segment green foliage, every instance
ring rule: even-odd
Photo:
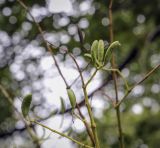
[[[114,42],[110,44],[110,45],[107,49],[106,53],[105,51],[104,60],[105,64],[110,61],[108,59],[112,58],[111,57],[112,50],[118,48],[121,44],[120,45],[119,41],[114,41]]]
[[[119,0],[114,2],[113,8],[114,36],[114,40],[118,40],[122,45],[121,49],[115,50],[116,60],[117,65],[121,65],[133,48],[136,48],[137,55],[125,67],[124,72],[130,84],[134,84],[138,80],[148,71],[158,63],[159,63],[160,46],[159,34],[153,41],[149,40],[152,36],[154,31],[158,28],[160,21],[159,0],[149,1],[150,0],[130,1],[123,1]],[[32,63],[37,68],[41,58],[46,55],[45,51],[41,57],[25,59],[21,62],[24,66],[19,69],[24,72],[25,78],[21,80],[16,80],[14,76],[10,71],[12,63],[18,62],[15,59],[20,59],[19,56],[25,47],[31,43],[35,44],[40,47],[45,46],[42,42],[37,28],[29,17],[27,12],[15,1],[7,1],[7,0],[1,3],[0,5],[1,13],[7,7],[11,9],[12,13],[8,17],[0,13],[0,27],[2,31],[8,34],[11,39],[15,39],[20,38],[17,43],[16,40],[12,40],[10,45],[6,46],[0,45],[0,83],[4,84],[7,89],[13,98],[19,95],[21,90],[27,87],[32,83],[42,79],[44,73],[40,71],[31,74],[27,71],[28,63]],[[102,38],[105,43],[109,41],[108,8],[109,1],[105,0],[101,1],[97,1],[93,0],[91,4],[91,8],[86,12],[80,13],[76,16],[68,15],[64,13],[50,13],[46,16],[39,16],[37,20],[42,27],[45,33],[52,33],[53,38],[57,37],[56,44],[62,46],[67,46],[70,52],[74,51],[75,47],[79,49],[82,45],[78,42],[76,34],[70,34],[69,31],[72,26],[79,24],[80,20],[85,18],[88,22],[89,26],[86,28],[80,27],[84,35],[83,42],[85,48],[90,52],[91,43],[96,39],[96,52],[87,55],[85,50],[80,50],[81,53],[77,56],[82,56],[86,55],[94,63],[98,66],[102,65],[102,59],[108,63],[111,52],[108,48],[103,50],[103,42],[101,48],[98,48],[98,40]],[[160,73],[158,69],[156,73],[147,80],[140,86],[143,91],[139,94],[131,94],[122,105],[122,124],[125,138],[125,142],[128,148],[143,147],[143,143],[149,147],[153,148],[160,144],[159,141],[160,134],[159,129],[159,111],[155,113],[153,110],[160,105],[160,95],[159,91],[154,91],[159,89],[160,81],[159,77]],[[97,119],[97,125],[102,147],[108,147],[117,148],[118,146],[117,128],[115,113],[111,106],[106,110],[105,110],[102,117]],[[0,107],[2,111],[0,114],[0,124],[9,117],[15,120],[13,109],[6,100],[3,94],[0,94]],[[34,7],[41,7],[46,8],[46,4],[44,0],[37,1],[24,1],[30,7],[30,11]],[[139,101],[143,109],[143,113],[137,115],[131,112],[133,105]],[[75,108],[76,100],[74,92],[71,90],[68,94],[72,108]],[[74,137],[78,137],[90,144],[86,133],[77,134],[73,132]],[[24,111],[22,111],[24,116],[28,115],[31,99],[27,99],[25,107]],[[68,17],[69,22],[66,26],[61,26],[57,23],[62,18]],[[31,88],[34,93],[38,94],[40,102],[40,106],[44,106],[41,102],[43,98],[43,91],[38,91]],[[69,42],[63,43],[60,33],[64,33],[69,36]],[[108,71],[101,74],[101,82],[108,78]],[[106,94],[111,91],[112,83],[103,89]],[[23,28],[25,23],[31,24],[31,29],[27,31]],[[65,112],[65,105],[63,100],[61,98],[61,112]],[[73,2],[74,3],[73,7],[77,6],[83,3],[83,1],[78,0]],[[123,94],[124,88],[120,87],[120,81],[118,81],[120,94]],[[145,106],[144,103],[148,98],[149,102],[149,106]],[[65,55],[60,55],[62,61],[66,59]],[[11,21],[15,16],[16,22],[14,23]],[[37,104],[34,102],[33,112],[35,107]],[[88,71],[93,70],[90,66]],[[55,54],[59,54],[58,50]],[[113,44],[109,43],[110,47]]]
[[[72,110],[74,110],[76,106],[76,97],[72,89],[67,89],[67,93],[70,101],[71,107],[72,105]]]
[[[106,65],[109,61],[111,57],[112,50],[119,47],[120,45],[119,41],[115,41],[112,43],[110,45],[107,49],[104,49],[104,41],[102,40],[98,40],[100,41],[95,40],[92,44],[91,49],[91,53],[89,54],[84,54],[84,56],[85,56],[92,60],[93,63],[96,68],[101,68]]]
[[[66,106],[63,98],[61,97],[60,96],[61,106],[61,113],[64,113],[66,109]]]
[[[32,101],[32,94],[29,94],[25,96],[22,102],[21,108],[23,116],[24,116],[25,119],[26,115],[27,117],[30,110],[30,106]]]

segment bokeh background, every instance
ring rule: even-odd
[[[74,124],[69,111],[63,115],[59,115],[60,107],[60,95],[65,99],[66,107],[70,108],[64,83],[57,70],[54,62],[50,54],[46,49],[38,30],[28,13],[16,0],[0,0],[0,82],[6,89],[11,96],[14,102],[14,106],[21,112],[21,102],[24,96],[30,93],[34,94],[31,109],[30,116],[40,118],[44,124],[58,130],[63,131],[80,140],[88,143],[88,139],[86,133],[85,128],[80,120],[74,118]],[[28,6],[31,13],[44,30],[44,38],[51,43],[61,48],[54,50],[55,56],[62,71],[69,84],[72,84],[78,75],[75,65],[70,57],[63,51],[67,49],[75,56],[82,69],[89,63],[84,56],[84,52],[78,36],[77,25],[81,30],[84,38],[83,45],[88,51],[92,42],[96,39],[104,39],[106,46],[109,41],[109,27],[108,10],[109,0],[98,1],[94,0],[44,0],[32,1],[22,0]],[[113,14],[114,40],[119,40],[122,45],[121,48],[115,51],[117,65],[131,85],[137,82],[151,69],[160,63],[160,4],[159,0],[150,1],[148,0],[132,0],[128,1],[122,0],[115,0],[113,4]],[[145,81],[136,87],[121,106],[122,124],[125,140],[126,148],[157,148],[160,144],[160,71],[159,69]],[[114,89],[112,81],[108,81],[110,78],[109,73],[99,72],[89,87],[88,91],[90,95],[92,105],[98,128],[98,132],[102,148],[110,147],[113,148],[118,148],[118,136],[116,115],[112,105],[106,96],[107,94],[114,99]],[[8,102],[4,95],[0,91],[0,148],[11,148],[15,147],[22,148],[35,147],[26,130],[24,123],[18,116],[13,108]],[[41,148],[60,148],[65,146],[67,148],[78,147],[69,141],[45,130],[38,126],[33,126],[39,137],[43,135],[48,138],[42,142]],[[81,82],[79,78],[72,86],[75,91],[78,103],[83,101],[83,94],[81,88]],[[124,89],[123,82],[119,79],[119,97],[124,96]],[[94,70],[91,64],[84,73],[86,80]],[[81,109],[86,117],[88,116],[85,108],[82,104]],[[62,126],[60,126],[63,118],[64,118]]]

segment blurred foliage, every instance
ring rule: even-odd
[[[48,54],[44,50],[42,40],[35,25],[31,20],[26,11],[14,0],[2,0],[0,3],[0,71],[0,83],[3,84],[13,98],[24,94],[20,91],[29,86],[32,94],[36,93],[39,97],[39,101],[34,104],[43,106],[42,101],[45,103],[43,96],[43,89],[41,86],[39,90],[35,90],[31,84],[36,81],[41,80],[44,76],[44,71],[37,69],[41,59]],[[126,69],[130,72],[127,78],[132,85],[148,71],[160,62],[160,40],[159,33],[154,40],[150,40],[155,30],[158,30],[160,23],[160,4],[159,0],[150,1],[148,0],[132,0],[128,1],[122,0],[115,0],[113,7],[114,37],[115,40],[119,40],[122,45],[121,49],[116,51],[116,61],[118,65],[123,62],[126,57],[135,46],[138,50],[138,55]],[[76,29],[76,25],[78,24],[84,35],[84,45],[88,50],[93,40],[98,39],[102,39],[109,43],[108,8],[108,0],[99,1],[93,0],[82,1],[80,0],[72,0],[73,9],[77,10],[76,14],[69,15],[65,13],[52,13],[48,11],[46,1],[42,0],[34,1],[30,1],[24,0],[31,10],[39,10],[36,20],[40,23],[44,31],[46,39],[51,39],[52,43],[62,47],[66,47],[73,52],[75,48],[80,48],[80,45]],[[132,93],[122,105],[122,122],[125,138],[126,148],[156,148],[160,143],[160,115],[159,111],[160,99],[160,70],[158,70],[137,89],[142,89],[142,93]],[[116,148],[118,147],[117,124],[115,112],[111,106],[103,111],[103,115],[101,118],[97,118],[97,125],[102,148],[109,147]],[[3,139],[3,134],[2,127],[3,123],[9,119],[13,120],[11,129],[7,129],[7,131],[11,131],[15,126],[16,115],[1,92],[0,95],[0,134]],[[36,47],[40,48],[43,54],[39,56],[26,56],[24,53],[21,57],[21,54],[30,43]],[[79,137],[79,139],[88,141],[84,133],[79,134],[75,132],[72,136]],[[85,3],[89,3],[90,10],[82,11],[79,6]],[[34,72],[27,71],[27,66],[28,68],[31,62],[34,67]],[[20,71],[25,76],[20,79],[14,76]],[[60,24],[60,20],[63,18],[69,20],[65,25]],[[137,115],[135,110],[140,108],[143,110]],[[18,69],[13,63],[21,64]],[[62,37],[67,34],[67,41]],[[83,56],[83,51],[77,56]],[[105,79],[106,74],[102,75]],[[39,13],[45,10],[45,13]],[[65,54],[62,59],[65,60]],[[27,137],[23,135],[25,139]]]

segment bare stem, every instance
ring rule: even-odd
[[[86,128],[88,134],[91,140],[93,145],[95,145],[94,138],[94,136],[90,128],[90,126],[86,120],[80,109],[79,105],[77,104],[76,104],[79,114],[82,119],[82,121],[83,121]]]
[[[90,78],[86,83],[85,85],[87,88],[88,85],[92,80],[95,76],[98,70],[99,69],[96,69]]]
[[[126,98],[135,87],[145,81],[148,77],[152,75],[154,71],[155,72],[159,67],[160,69],[160,64],[156,66],[145,75],[142,79],[143,80],[141,80],[138,82],[127,91],[123,97],[117,104],[115,107],[121,106],[120,105]]]
[[[42,124],[38,122],[33,120],[33,121],[31,119],[31,122],[33,122],[49,130],[57,134],[70,140],[76,143],[81,146],[88,148],[94,148],[88,145],[86,145],[72,138],[65,134],[53,129],[49,128],[49,127]]]
[[[60,68],[54,55],[51,48],[48,44],[44,37],[42,28],[41,27],[39,24],[40,23],[37,23],[35,19],[31,13],[30,12],[28,8],[25,4],[25,3],[20,0],[17,0],[22,7],[28,12],[31,17],[33,21],[37,27],[39,31],[44,42],[47,49],[51,54],[54,61],[57,69],[61,77],[66,85],[67,88],[69,88],[69,86],[63,74],[62,73],[61,69]],[[53,45],[56,49],[57,47]]]
[[[75,63],[76,65],[81,78],[82,85],[85,101],[85,102],[88,112],[90,119],[92,131],[94,136],[95,146],[96,148],[100,148],[99,143],[98,137],[97,133],[96,124],[94,120],[94,117],[92,112],[91,107],[89,103],[89,100],[87,92],[86,87],[82,73],[78,64],[76,60],[72,54],[69,54]]]
[[[110,0],[109,5],[109,34],[111,44],[113,41],[113,27],[112,14],[112,8],[113,0]]]
[[[60,68],[54,55],[53,54],[51,47],[50,47],[44,37],[42,28],[41,27],[36,21],[35,19],[30,12],[28,8],[21,0],[17,0],[20,4],[29,14],[32,18],[37,27],[39,31],[46,46],[46,47],[51,54],[52,56],[58,71],[64,82],[66,86],[66,88],[70,88],[70,87],[67,82],[63,74],[62,73],[61,69]],[[53,44],[52,46],[56,48]],[[87,125],[87,123],[84,124]]]
[[[113,99],[114,98],[112,98],[107,94],[103,92],[102,93],[103,95],[107,97],[107,99],[111,102],[113,107],[115,107],[115,103],[116,104]]]
[[[121,122],[120,112],[119,105],[116,109],[115,107],[116,111],[116,113],[118,125],[119,137],[120,148],[124,148],[124,145],[123,136]],[[109,19],[110,25],[108,26],[110,26],[109,30],[110,40],[111,44],[113,41],[113,28],[112,13],[112,8],[113,0],[110,0],[109,5]],[[113,70],[112,75],[114,82],[115,91],[116,99],[116,103],[118,103],[119,102],[118,95],[117,79],[116,71],[114,71]],[[113,69],[116,69],[115,58],[114,54],[112,51],[112,55],[111,64]]]
[[[129,86],[127,81],[123,75],[120,71],[119,69],[115,69],[109,68],[109,69],[104,67],[104,68],[101,69],[107,71],[117,72],[123,80],[125,84],[126,90],[129,90]]]
[[[74,81],[70,84],[70,88],[80,77],[80,73],[75,79],[76,80],[72,80]],[[90,62],[80,71],[82,72],[86,69],[87,69],[90,64]]]

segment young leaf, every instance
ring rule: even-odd
[[[61,96],[60,98],[61,102],[61,112],[64,113],[66,109],[65,105],[64,100]]]
[[[84,56],[90,59],[92,59],[91,54],[86,53],[85,55],[84,53]]]
[[[114,41],[113,44],[112,42],[108,48],[110,50],[114,48],[116,48],[122,45],[120,43],[119,41]]]
[[[104,52],[104,44],[103,40],[99,40],[98,45],[98,60],[100,63],[103,62]]]
[[[32,94],[29,94],[25,96],[22,102],[21,108],[23,116],[24,116],[24,118],[28,115],[30,107],[30,106],[32,99]]]
[[[122,45],[120,43],[119,41],[114,41],[116,42],[111,43],[107,50],[105,54],[104,61],[106,63],[108,58],[110,57],[112,50],[112,49],[117,48]]]
[[[66,109],[65,102],[64,104],[64,100],[61,96],[60,98],[61,102],[61,113],[63,114],[60,126],[60,129],[62,127],[64,120],[64,113]]]
[[[68,96],[70,101],[70,103],[72,107],[73,110],[76,106],[76,97],[72,89],[67,89]]]
[[[94,63],[96,63],[97,59],[97,55],[98,45],[98,41],[96,40],[92,43],[91,50],[91,54],[93,62]]]

